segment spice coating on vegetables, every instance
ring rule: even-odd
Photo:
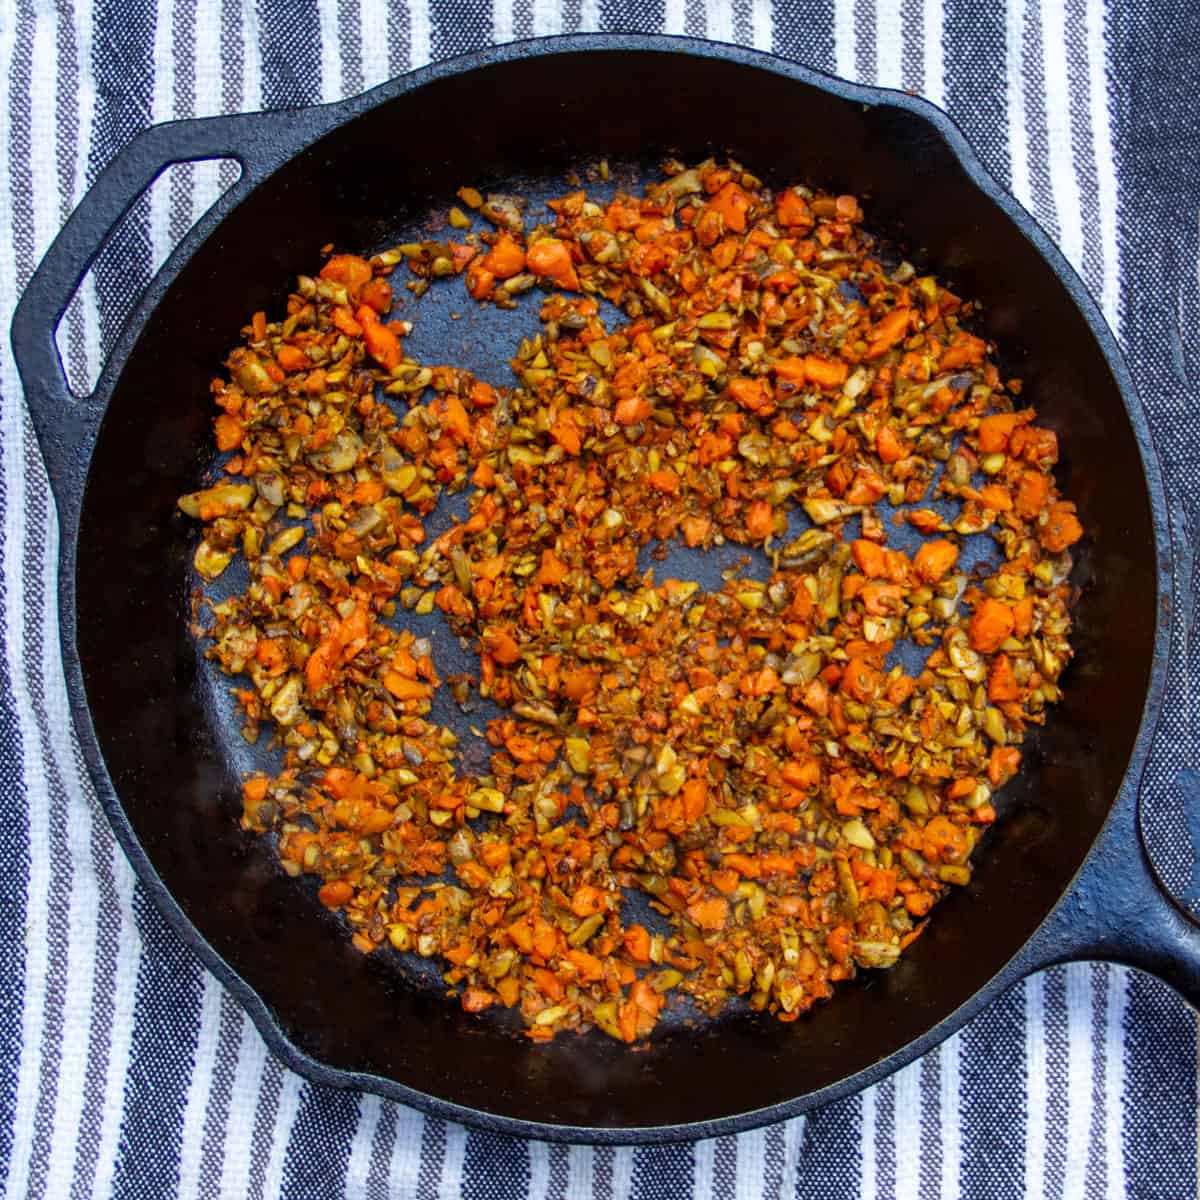
[[[908,264],[885,266],[856,199],[791,188],[773,193],[738,165],[706,162],[605,202],[571,191],[535,225],[521,198],[461,190],[446,242],[412,243],[367,259],[339,252],[298,285],[281,320],[257,312],[213,387],[224,481],[179,501],[204,526],[195,569],[211,583],[240,555],[250,572],[244,592],[210,604],[207,653],[231,676],[251,741],[265,725],[286,755],[282,772],[245,781],[243,826],[276,834],[283,869],[319,878],[321,903],[343,914],[361,952],[387,946],[436,960],[465,1010],[518,1007],[532,1039],[593,1026],[627,1043],[649,1036],[665,1006],[684,1000],[715,1014],[734,997],[791,1021],[860,969],[892,967],[949,888],[969,882],[972,848],[996,815],[992,794],[1017,772],[1026,728],[1043,721],[1069,657],[1070,551],[1083,529],[1053,479],[1058,442],[999,376],[989,345],[961,325],[971,306]],[[502,308],[540,287],[542,333],[517,347],[512,387],[496,388],[454,365],[421,365],[404,351],[411,324],[391,318],[398,267],[418,295],[435,280]],[[732,543],[766,555],[767,579],[730,571],[718,590],[644,569],[673,540],[700,551]],[[502,711],[487,723],[485,773],[464,770],[454,734],[429,717],[439,687],[464,702],[472,688]],[[404,610],[439,613],[478,656],[477,678],[438,679],[430,643],[404,628]],[[435,537],[425,527],[443,494],[467,491],[467,517]],[[963,543],[980,533],[992,552],[967,570]],[[914,675],[896,657],[902,642],[926,656]],[[635,892],[654,918],[630,918]]]

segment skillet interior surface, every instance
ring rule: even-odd
[[[333,1067],[370,1074],[475,1111],[546,1124],[622,1128],[681,1125],[749,1113],[827,1088],[896,1052],[944,1020],[996,975],[1032,934],[1078,870],[1119,788],[1135,741],[1154,647],[1155,538],[1137,446],[1119,391],[1090,330],[1052,269],[998,207],[979,191],[931,125],[906,110],[858,105],[793,80],[735,62],[662,53],[598,51],[517,59],[442,79],[385,102],[317,141],[253,192],[200,248],[145,324],[117,385],[100,432],[83,507],[78,550],[78,646],[94,726],[111,778],[148,857],[197,930],[271,1008],[282,1030],[302,1051]],[[536,1046],[466,1014],[405,973],[390,953],[360,957],[306,884],[282,876],[268,846],[237,829],[240,773],[251,765],[221,679],[208,675],[187,632],[193,529],[174,511],[176,496],[197,487],[208,460],[212,409],[207,386],[252,310],[279,310],[297,271],[315,268],[322,244],[367,251],[407,238],[464,183],[552,195],[568,190],[566,170],[606,157],[653,172],[667,150],[689,161],[728,150],[773,185],[801,181],[865,197],[869,222],[986,309],[982,325],[1000,344],[1005,372],[1025,379],[1030,400],[1063,439],[1059,479],[1088,529],[1076,574],[1083,589],[1065,700],[1027,752],[1026,769],[1008,791],[1006,818],[984,843],[972,885],[940,905],[928,930],[894,969],[843,987],[833,1001],[790,1027],[738,1015],[694,1029],[674,1027],[634,1053],[597,1034]],[[434,311],[403,309],[420,323],[408,346],[427,361],[460,362],[501,383],[519,331],[474,308],[459,286]]]

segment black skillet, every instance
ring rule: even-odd
[[[1172,595],[1167,507],[1144,413],[1098,309],[1052,243],[990,177],[943,113],[910,96],[854,86],[757,53],[704,42],[643,36],[592,36],[506,46],[424,69],[339,105],[160,125],[134,140],[97,181],[43,260],[15,314],[13,345],[58,504],[62,646],[76,729],[102,804],[141,881],[181,937],[241,1001],[279,1058],[319,1083],[360,1088],[491,1129],[573,1142],[663,1142],[737,1131],[796,1114],[869,1085],[936,1045],[1024,975],[1066,959],[1113,959],[1150,970],[1200,1003],[1200,935],[1155,885],[1137,828],[1137,795],[1163,693]],[[845,986],[832,1002],[793,1026],[735,1016],[692,1031],[675,1028],[634,1053],[596,1034],[535,1046],[465,1014],[410,978],[386,954],[362,958],[324,917],[310,890],[280,874],[267,848],[237,830],[237,782],[246,761],[224,699],[198,664],[185,617],[192,532],[173,509],[176,496],[197,486],[209,442],[208,382],[250,311],[279,306],[297,270],[313,264],[322,243],[369,250],[392,242],[467,181],[561,191],[566,170],[601,158],[655,166],[668,149],[689,160],[728,150],[776,183],[805,180],[870,198],[870,220],[986,308],[987,327],[1064,445],[1061,479],[1089,531],[1077,567],[1083,589],[1065,700],[1033,747],[968,888],[941,905],[926,934],[894,970]],[[239,159],[243,177],[193,229],[139,301],[91,398],[71,398],[55,347],[54,330],[76,286],[115,224],[167,164],[218,157]],[[428,353],[435,362],[504,357],[478,314],[444,324]]]

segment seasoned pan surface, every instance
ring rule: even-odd
[[[144,305],[109,377],[111,391],[82,494],[64,627],[76,640],[81,732],[128,848],[183,930],[193,928],[278,1050],[324,1082],[357,1084],[452,1115],[544,1136],[620,1141],[692,1136],[762,1123],[852,1090],[933,1044],[1030,965],[1026,945],[1073,881],[1138,756],[1146,696],[1155,701],[1162,539],[1133,416],[1076,282],[1042,238],[1023,228],[948,124],[906,97],[883,105],[874,94],[727,48],[632,38],[495,52],[381,89],[337,114],[295,115],[290,137],[308,145],[246,195]],[[502,1023],[472,1019],[388,954],[361,957],[304,884],[283,876],[267,846],[237,829],[240,773],[264,762],[241,741],[224,678],[209,673],[188,633],[192,531],[173,505],[205,477],[211,413],[207,386],[249,312],[279,309],[297,271],[313,266],[324,243],[359,252],[410,239],[463,183],[547,197],[565,190],[567,170],[608,157],[626,182],[656,170],[666,151],[688,160],[730,152],[775,185],[802,181],[864,196],[871,224],[965,295],[981,300],[1007,375],[1022,377],[1043,421],[1061,433],[1060,480],[1090,535],[1077,558],[1081,595],[1065,701],[1029,748],[1026,768],[1007,792],[1007,815],[979,852],[973,884],[940,905],[928,931],[895,968],[844,987],[833,1001],[792,1026],[736,1014],[698,1027],[670,1028],[634,1052],[595,1034],[531,1046]],[[459,290],[434,289],[407,348],[426,361],[459,362],[500,383],[516,326],[491,310],[476,309]],[[434,631],[440,671],[455,670],[453,638]]]

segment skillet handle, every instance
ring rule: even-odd
[[[1146,768],[1157,727],[1143,731],[1142,778],[1127,781],[1096,844],[1067,895],[1025,949],[1027,973],[1062,961],[1109,960],[1146,970],[1179,991],[1195,1008],[1200,1009],[1200,927],[1185,907],[1200,895],[1200,772],[1184,768],[1175,779],[1176,791],[1185,806],[1195,861],[1191,886],[1177,899],[1157,872],[1145,842],[1140,816],[1141,796],[1148,785]],[[1173,606],[1161,610],[1160,619],[1170,631],[1174,613],[1181,614],[1189,636],[1193,619],[1191,594],[1194,554],[1188,520],[1178,504],[1171,509]]]
[[[241,177],[208,215],[214,222],[291,154],[326,128],[319,107],[300,114],[285,111],[242,114],[174,122],[153,126],[135,137],[104,169],[50,246],[18,303],[12,325],[12,348],[62,521],[73,522],[79,505],[91,451],[111,385],[105,374],[93,395],[78,399],[70,391],[55,340],[58,325],[84,275],[126,213],[166,167],[176,163],[233,157],[242,167]]]
[[[1139,834],[1136,792],[1119,800],[1100,839],[1068,894],[1022,952],[1024,974],[1058,963],[1095,960],[1119,962],[1149,972],[1181,993],[1194,1007],[1200,1010],[1200,930],[1158,882]]]

